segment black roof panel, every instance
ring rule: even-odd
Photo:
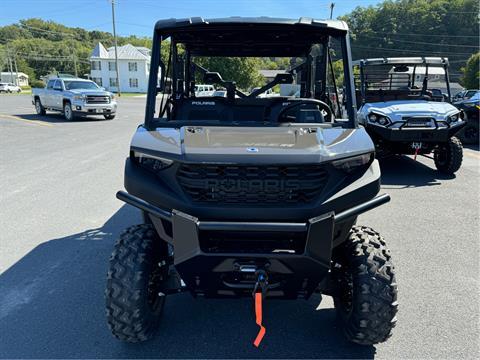
[[[163,31],[186,27],[193,28],[200,25],[220,25],[229,26],[227,25],[243,24],[258,25],[262,24],[269,25],[307,25],[313,28],[325,28],[344,32],[348,32],[348,26],[344,21],[336,20],[322,20],[303,17],[296,19],[274,18],[262,16],[263,17],[230,17],[224,18],[204,19],[201,17],[195,17],[179,19],[175,18],[165,19],[157,21],[154,29]]]
[[[162,38],[172,37],[175,42],[182,43],[188,48],[193,56],[304,56],[309,50],[312,44],[326,43],[329,36],[346,36],[348,28],[345,22],[336,20],[315,20],[310,18],[290,19],[282,19],[266,17],[247,18],[243,17],[235,17],[205,20],[199,17],[194,17],[185,19],[173,19],[161,20],[156,23],[155,29]]]

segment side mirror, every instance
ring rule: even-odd
[[[204,75],[204,82],[208,84],[217,84],[222,83],[224,82],[221,76],[218,72],[206,72]]]
[[[290,73],[280,73],[276,75],[274,79],[274,82],[280,84],[292,84],[294,79],[292,74]]]
[[[107,90],[103,87],[101,87],[99,88],[103,91],[105,91]]]

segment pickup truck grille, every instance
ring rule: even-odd
[[[108,96],[86,95],[86,103],[91,104],[106,104],[110,103],[110,97]]]
[[[184,192],[190,197],[193,202],[202,203],[215,203],[247,205],[253,204],[268,205],[281,203],[288,204],[302,204],[311,202],[319,196],[325,187],[328,177],[328,173],[323,165],[288,165],[276,166],[264,165],[260,166],[211,164],[206,165],[198,164],[182,164],[177,173],[177,179]]]

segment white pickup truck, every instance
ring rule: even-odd
[[[47,83],[44,89],[36,88],[32,89],[32,103],[35,107],[37,114],[45,116],[46,110],[53,111],[59,111],[63,113],[66,120],[70,121],[75,119],[78,115],[103,115],[105,119],[113,119],[116,113],[117,105],[113,94],[99,87],[95,82],[88,80],[76,78],[50,78]]]

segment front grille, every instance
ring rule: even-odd
[[[261,166],[209,164],[205,165],[195,164],[182,164],[177,173],[177,179],[185,193],[190,197],[193,202],[206,203],[238,204],[247,206],[251,204],[261,205],[282,204],[296,204],[309,203],[318,197],[325,187],[328,177],[328,173],[323,165],[293,165],[273,166],[267,165]]]
[[[204,253],[255,253],[272,254],[276,253],[291,254],[304,254],[306,243],[306,232],[301,233],[295,232],[273,232],[235,231],[200,231],[199,238],[200,247]]]
[[[430,127],[434,125],[434,122],[432,118],[428,117],[401,117],[403,118],[401,119],[406,121],[406,127]]]
[[[110,103],[110,97],[108,96],[101,96],[91,95],[87,95],[86,98],[86,103],[91,104],[106,104]]]

